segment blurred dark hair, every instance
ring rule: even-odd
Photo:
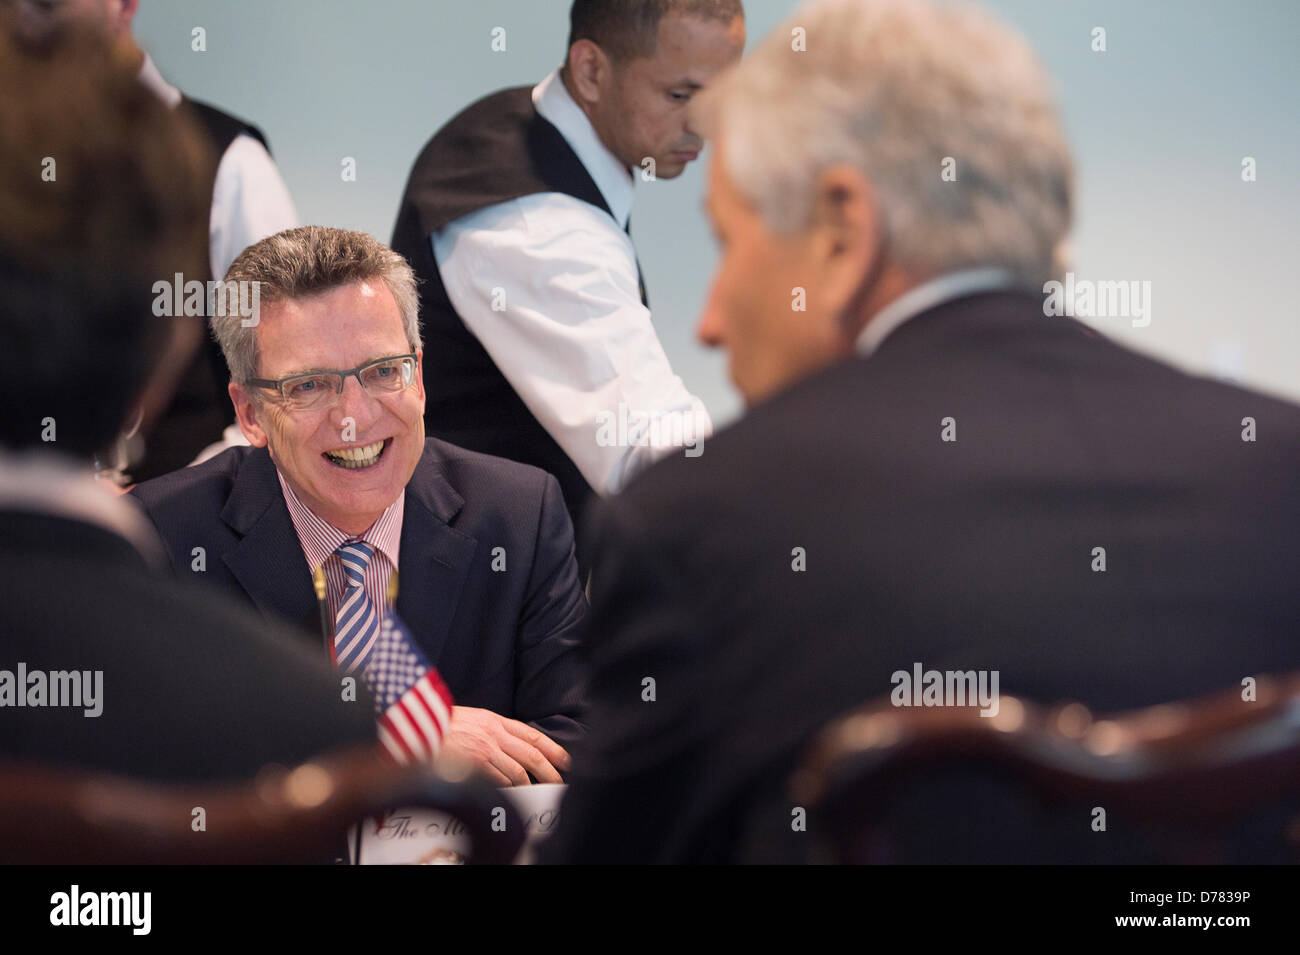
[[[8,22],[0,21],[0,212],[0,443],[10,448],[47,447],[86,458],[110,445],[166,350],[179,336],[178,319],[154,317],[152,285],[177,273],[204,273],[213,157],[201,133],[182,116],[169,110],[140,81],[127,53],[84,31],[71,31],[38,48],[20,46]],[[43,420],[54,418],[56,442],[42,443]]]
[[[685,15],[728,23],[744,14],[741,0],[574,0],[570,14],[571,29],[568,46],[581,39],[588,39],[599,45],[617,64],[655,53],[660,21],[669,14]]]

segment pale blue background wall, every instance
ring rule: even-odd
[[[988,5],[1025,31],[1054,77],[1079,169],[1075,270],[1082,278],[1151,280],[1152,324],[1140,330],[1114,319],[1098,325],[1133,344],[1195,369],[1233,374],[1257,386],[1300,399],[1300,317],[1295,219],[1300,202],[1300,62],[1293,47],[1300,32],[1300,2],[1285,0],[992,0]],[[535,82],[562,60],[567,32],[566,0],[142,0],[135,33],[169,79],[190,94],[253,120],[266,131],[303,221],[364,229],[387,242],[409,165],[434,129],[472,99],[497,88]],[[673,182],[641,183],[633,227],[664,345],[677,370],[721,420],[740,411],[721,357],[694,344],[693,329],[715,254],[700,207],[703,161]],[[796,8],[785,0],[747,0],[751,43]],[[1258,182],[1242,183],[1239,162],[1248,154],[1258,161]],[[1092,27],[1105,26],[1109,50],[1102,55],[1089,50]],[[340,161],[347,155],[357,159],[357,182],[342,182]],[[206,28],[207,52],[191,52],[191,29]],[[491,51],[491,30],[506,28],[506,52]]]

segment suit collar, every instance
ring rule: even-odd
[[[85,521],[71,515],[26,509],[12,509],[0,504],[0,550],[30,560],[35,555],[63,556],[90,563],[135,569],[166,579],[173,575],[163,553],[161,565],[150,565],[142,553],[126,539],[97,522]]]
[[[246,535],[280,503],[291,530],[292,525],[280,486],[275,465],[265,448],[255,448],[246,453],[221,516],[222,520],[241,535]],[[430,514],[442,523],[447,524],[454,520],[464,506],[464,499],[445,476],[443,457],[434,439],[427,439],[424,450],[406,490],[409,504],[412,499],[419,501]]]
[[[1019,289],[994,290],[974,293],[940,303],[909,318],[882,341],[877,349],[868,355],[859,354],[856,359],[872,364],[912,355],[919,350],[928,352],[933,360],[939,349],[958,347],[960,343],[968,343],[972,347],[986,347],[1008,335],[1035,334],[1097,334],[1087,326],[1065,317],[1049,319],[1043,317],[1041,296]]]
[[[283,503],[283,497],[279,490],[275,466],[266,448],[252,448],[246,453],[237,473],[232,489],[221,515],[223,521],[240,535],[247,535],[266,514],[275,502]],[[284,517],[289,518],[286,505]]]
[[[477,540],[450,526],[466,503],[447,477],[437,442],[429,438],[407,489],[400,548],[398,612],[420,642],[431,662],[436,664],[477,549]],[[281,490],[274,463],[265,449],[254,449],[246,454],[220,517],[243,539],[223,559],[234,577],[263,612],[297,622],[311,619],[317,608],[309,568]]]
[[[406,490],[409,505],[412,499],[418,501],[435,518],[444,525],[452,522],[462,509],[465,503],[463,498],[446,477],[444,460],[435,439],[426,439],[425,448]]]
[[[281,617],[296,623],[308,617],[316,606],[309,568],[278,483],[275,466],[265,448],[255,448],[245,455],[221,516],[222,520],[243,538],[237,546],[222,557],[226,566],[260,610],[269,615]]]
[[[947,273],[913,287],[889,303],[869,320],[858,339],[855,350],[861,355],[868,355],[875,351],[886,338],[907,321],[942,304],[979,293],[1015,288],[1015,277],[1010,271],[996,268],[976,268]]]
[[[448,637],[453,619],[478,547],[476,539],[453,527],[452,523],[464,506],[464,499],[449,481],[436,439],[428,439],[423,454],[407,487],[407,496],[400,548],[397,611],[423,649],[431,665],[437,666]]]

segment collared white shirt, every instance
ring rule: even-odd
[[[537,113],[557,127],[597,185],[614,218],[586,202],[562,193],[541,193],[490,206],[450,223],[431,237],[433,252],[450,302],[535,417],[573,461],[597,494],[615,493],[636,472],[680,446],[668,443],[684,433],[680,428],[648,426],[649,419],[682,424],[701,440],[713,434],[707,410],[673,371],[640,297],[635,250],[624,228],[631,213],[635,181],[631,172],[608,150],[555,71],[531,91]],[[498,288],[505,291],[505,311],[493,311]],[[647,426],[628,428],[618,423],[641,419]]]
[[[887,337],[908,320],[944,302],[980,292],[1012,288],[1016,286],[1014,275],[1006,270],[995,268],[982,268],[956,271],[939,276],[914,287],[899,296],[874,315],[867,323],[856,342],[855,348],[859,355],[868,355],[874,352]]]
[[[221,156],[217,167],[210,218],[210,266],[214,278],[222,278],[233,261],[244,248],[268,236],[298,226],[298,220],[290,195],[277,167],[264,146],[252,136],[240,133]],[[140,81],[157,95],[169,108],[175,109],[182,100],[181,92],[165,80],[147,53],[139,74]]]

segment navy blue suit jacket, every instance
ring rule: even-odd
[[[1000,673],[1000,690],[1047,706],[1073,699],[1099,714],[1185,699],[1239,685],[1243,677],[1300,668],[1300,407],[1185,374],[1119,346],[1070,318],[1044,318],[1041,295],[998,292],[952,299],[908,320],[867,357],[842,361],[773,395],[714,437],[703,457],[670,456],[592,512],[591,731],[575,759],[558,831],[540,848],[540,860],[576,863],[791,862],[807,860],[820,820],[810,811],[805,832],[794,829],[788,781],[823,725],[854,706],[889,698],[898,669],[991,670]],[[927,778],[902,788],[889,836],[913,858],[970,861],[1151,861],[1162,856],[1130,830],[1103,844],[1087,826],[1087,810],[1108,797],[1079,789],[1082,826],[1025,811],[1025,804],[969,788],[935,812],[952,788]],[[648,706],[640,694],[645,677],[654,677],[658,701]],[[1241,440],[1246,416],[1258,422],[1258,442]],[[1110,569],[1095,571],[1096,546],[1105,547]],[[956,421],[957,442],[941,439],[947,417]],[[1235,857],[1257,860],[1271,850],[1262,844]]]
[[[400,540],[398,612],[460,705],[484,708],[531,724],[566,746],[583,735],[584,692],[577,647],[587,608],[574,557],[573,529],[556,479],[540,469],[473,452],[430,438],[408,486]],[[297,624],[305,639],[322,646],[317,605],[308,566],[267,450],[234,447],[208,461],[140,484],[132,491],[164,539],[175,572],[247,600],[268,616]],[[504,569],[493,570],[495,548],[503,548]],[[203,547],[205,570],[196,570],[195,548]]]

